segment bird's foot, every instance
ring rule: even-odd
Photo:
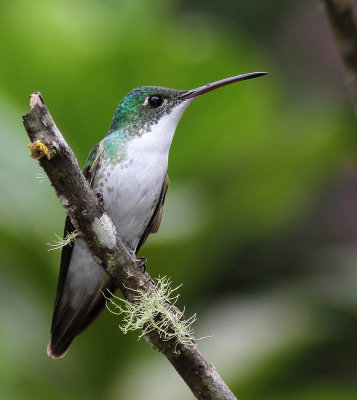
[[[137,257],[136,259],[137,265],[140,269],[141,267],[144,274],[146,271],[146,265],[147,259],[144,257]]]
[[[96,197],[97,197],[100,204],[104,207],[104,201],[103,194],[98,192],[97,194],[96,192]]]

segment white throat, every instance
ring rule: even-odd
[[[128,156],[135,154],[140,154],[148,152],[152,154],[159,154],[167,156],[179,121],[183,113],[192,100],[190,99],[183,102],[174,108],[171,113],[164,116],[159,120],[157,124],[153,125],[150,132],[145,132],[140,136],[136,137],[128,144],[127,153]]]

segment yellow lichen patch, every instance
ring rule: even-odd
[[[47,146],[41,142],[40,141],[36,141],[32,143],[27,146],[31,149],[30,156],[35,159],[39,159],[44,156],[46,156],[49,161],[52,157],[51,153]]]

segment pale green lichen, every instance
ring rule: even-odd
[[[116,244],[115,228],[111,220],[107,214],[103,214],[100,218],[95,218],[92,225],[94,232],[100,240],[100,244],[110,249],[114,248]]]
[[[76,230],[72,232],[67,234],[64,238],[61,237],[56,234],[55,235],[57,238],[57,240],[53,240],[53,242],[51,243],[45,243],[52,248],[48,249],[48,251],[51,251],[60,249],[67,245],[71,245],[72,243],[78,235],[78,233]]]
[[[117,315],[123,315],[123,322],[119,326],[124,334],[136,330],[142,330],[139,339],[155,330],[159,335],[161,339],[165,341],[174,340],[176,345],[181,344],[185,346],[196,347],[192,325],[196,320],[196,314],[187,319],[183,318],[184,312],[179,313],[169,306],[175,304],[180,294],[172,295],[180,286],[172,289],[170,279],[166,277],[157,278],[157,283],[154,289],[148,292],[136,291],[133,303],[112,294],[110,298],[103,293],[107,301],[107,307],[109,311]]]

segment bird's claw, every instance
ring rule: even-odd
[[[137,257],[136,260],[137,266],[140,268],[142,268],[144,274],[146,271],[146,265],[147,259],[144,257]]]
[[[96,196],[98,199],[99,203],[103,206],[104,206],[104,201],[103,194],[98,192],[97,194],[96,192]]]

